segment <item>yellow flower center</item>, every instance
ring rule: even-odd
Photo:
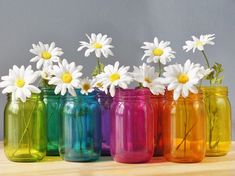
[[[95,85],[99,88],[102,88],[103,86],[104,85],[100,82],[99,82]]]
[[[152,80],[146,77],[144,80],[144,81],[148,83],[152,83]]]
[[[101,44],[97,42],[96,42],[92,44],[92,47],[96,49],[98,49],[102,48],[102,44]]]
[[[203,46],[203,41],[202,43],[199,39],[196,43],[196,45],[197,47],[202,46]]]
[[[83,90],[88,91],[90,88],[90,84],[87,83],[83,84],[83,88],[82,86]]]
[[[186,83],[189,81],[189,78],[187,74],[183,73],[179,75],[178,78],[179,83],[185,84]]]
[[[73,79],[71,74],[69,72],[65,72],[62,76],[61,78],[64,83],[70,83],[72,80]]]
[[[22,79],[18,79],[18,81],[17,79],[15,83],[16,85],[16,86],[20,88],[24,87],[25,83],[26,82]]]
[[[112,73],[114,74],[110,75],[109,79],[112,83],[113,82],[120,79],[120,77],[119,73]]]
[[[164,52],[163,49],[159,48],[156,48],[152,51],[154,56],[159,56],[163,55]]]
[[[42,51],[41,57],[46,60],[49,60],[51,57],[52,56],[51,53],[47,52],[49,51],[44,51],[43,53]]]

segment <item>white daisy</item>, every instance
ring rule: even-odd
[[[95,77],[93,78],[94,82],[94,87],[99,89],[101,91],[105,91],[105,89],[102,82],[100,81],[98,77]]]
[[[66,59],[63,59],[61,64],[59,61],[58,65],[54,65],[53,68],[52,72],[53,76],[49,81],[48,84],[52,85],[56,85],[55,91],[55,94],[59,94],[61,91],[61,95],[65,95],[67,91],[68,89],[68,91],[71,95],[76,96],[76,93],[74,89],[79,87],[79,77],[83,76],[82,75],[81,71],[83,67],[79,65],[80,66],[76,66],[74,62],[73,62],[69,64]]]
[[[46,80],[50,80],[52,77],[52,72],[53,66],[51,65],[47,67],[42,68],[44,69],[40,71],[42,79]]]
[[[153,43],[148,42],[144,42],[144,46],[143,46],[140,48],[145,49],[144,53],[145,53],[142,58],[142,61],[146,56],[147,58],[147,63],[152,63],[150,62],[158,63],[159,61],[164,65],[168,62],[170,62],[172,58],[175,58],[174,54],[175,52],[173,51],[171,47],[169,47],[170,43],[169,41],[161,41],[159,42],[157,37],[155,37]]]
[[[90,93],[94,91],[94,80],[88,79],[90,78],[84,78],[86,79],[81,79],[80,83],[79,84],[79,88],[81,89],[81,93],[84,94],[88,95],[88,93]]]
[[[211,40],[215,39],[214,35],[216,34],[208,34],[206,35],[200,35],[200,38],[198,38],[194,36],[192,36],[193,41],[192,39],[192,41],[189,40],[184,43],[187,44],[183,46],[183,50],[186,50],[186,52],[190,51],[192,49],[194,53],[197,48],[199,51],[203,51],[204,49],[204,45],[208,44],[213,45],[214,45],[214,42]]]
[[[128,73],[129,67],[128,65],[127,67],[121,66],[119,69],[119,61],[115,62],[114,66],[112,65],[108,65],[104,67],[104,72],[98,75],[97,74],[97,79],[102,83],[106,93],[108,93],[107,92],[109,88],[110,95],[113,97],[115,94],[115,87],[118,86],[124,89],[125,89],[129,86],[128,85],[132,80],[132,78],[129,72]]]
[[[108,37],[106,36],[108,35],[103,35],[100,33],[96,35],[97,34],[92,33],[91,36],[91,37],[86,34],[86,35],[90,42],[80,41],[80,45],[81,45],[78,49],[78,51],[80,51],[84,48],[88,48],[87,49],[85,52],[85,57],[87,57],[91,54],[89,53],[95,52],[96,57],[99,58],[100,58],[102,54],[105,58],[108,58],[109,55],[113,56],[113,51],[112,53],[111,48],[114,46],[110,45],[112,41],[112,38]]]
[[[138,67],[134,66],[134,71],[132,72],[133,78],[136,81],[140,83],[145,87],[149,88],[152,93],[155,94],[159,95],[160,94],[164,94],[165,90],[165,86],[161,84],[161,78],[159,78],[159,75],[156,71],[155,73],[155,68],[145,64],[144,62],[143,65]]]
[[[31,66],[29,66],[25,69],[24,65],[23,67],[22,65],[20,68],[14,65],[13,67],[14,68],[9,70],[9,75],[7,76],[1,76],[2,82],[0,82],[0,87],[5,87],[2,92],[4,94],[8,93],[12,93],[12,96],[13,100],[18,98],[23,102],[27,101],[26,100],[26,98],[30,98],[32,93],[40,93],[40,89],[32,85],[36,80],[39,76],[39,73],[32,70]]]
[[[53,41],[50,45],[50,47],[48,44],[44,44],[41,42],[40,41],[38,45],[34,44],[32,44],[33,48],[29,50],[31,51],[30,52],[36,55],[36,56],[31,59],[30,62],[37,62],[36,66],[38,70],[39,69],[43,66],[44,67],[48,67],[48,66],[53,64],[53,62],[58,62],[59,60],[59,55],[60,57],[63,53],[62,49],[57,47],[55,47],[55,43]]]
[[[189,91],[195,94],[199,92],[198,91],[195,85],[199,83],[200,79],[198,72],[199,73],[200,68],[198,64],[191,63],[191,61],[189,60],[187,60],[183,67],[181,64],[179,64],[171,65],[164,68],[165,72],[163,74],[164,78],[164,82],[169,85],[167,86],[168,90],[174,90],[174,94],[173,96],[174,100],[177,100],[180,96],[181,94],[184,98],[187,97],[189,95]]]

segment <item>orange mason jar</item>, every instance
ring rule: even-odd
[[[152,106],[154,111],[154,156],[162,156],[163,154],[163,145],[164,147],[163,138],[163,123],[162,125],[163,117],[163,106],[165,102],[165,95],[151,95],[150,100]]]
[[[176,101],[173,100],[173,93],[168,91],[166,94],[166,102],[164,106],[163,123],[164,128],[163,131],[164,153],[164,157],[169,161],[176,162],[186,162],[184,163],[200,162],[204,158],[206,149],[206,116],[205,105],[203,101],[203,96],[201,93],[197,94],[191,94],[186,98],[181,97]]]

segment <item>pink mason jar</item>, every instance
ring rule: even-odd
[[[152,107],[150,103],[150,93],[148,89],[116,89],[116,93],[113,99],[111,106],[110,114],[111,120],[111,129],[110,144],[111,154],[114,160],[118,162],[125,163],[139,163],[148,162],[152,158],[154,150],[154,120],[153,111]]]

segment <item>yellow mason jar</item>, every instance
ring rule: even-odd
[[[204,86],[206,87],[201,87],[202,92],[203,92],[205,104],[206,105],[207,117],[207,139],[206,156],[221,156],[226,154],[230,151],[231,145],[231,106],[228,97],[228,89],[227,87],[219,86]]]

